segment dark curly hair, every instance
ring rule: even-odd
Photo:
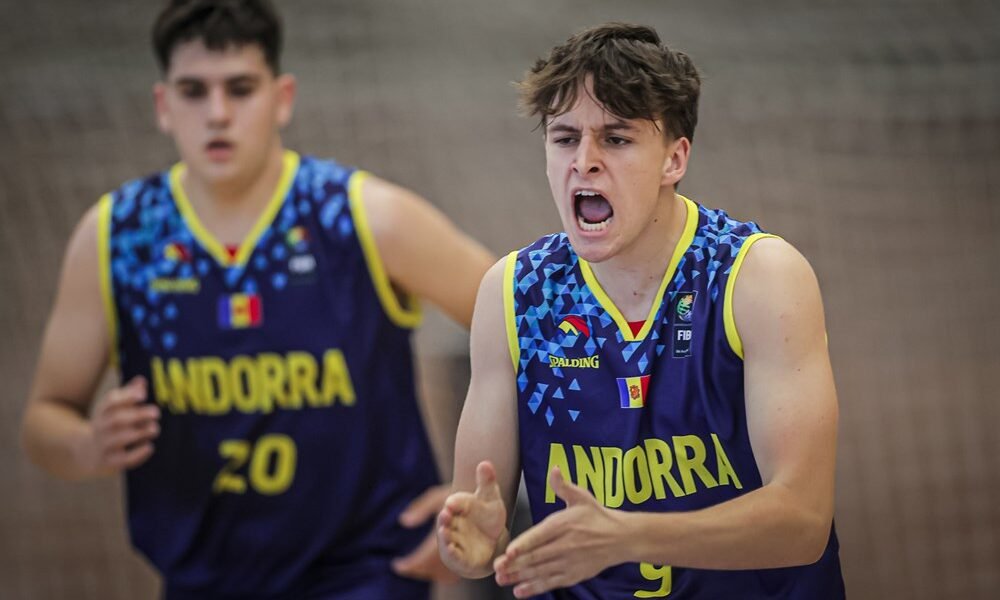
[[[595,99],[611,113],[623,119],[643,118],[653,121],[662,120],[667,133],[674,138],[685,137],[693,141],[701,83],[699,74],[687,55],[663,45],[656,31],[652,27],[613,22],[587,29],[572,36],[565,43],[555,47],[546,58],[539,59],[518,85],[521,111],[528,116],[539,116],[542,128],[549,118],[563,114],[573,106],[587,76],[592,76]]]

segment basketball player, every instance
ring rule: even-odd
[[[416,400],[409,332],[422,320],[417,298],[428,299],[461,324],[469,325],[477,285],[492,260],[486,250],[463,234],[419,196],[360,170],[285,150],[279,132],[292,116],[296,80],[279,70],[280,22],[267,0],[173,0],[158,17],[152,38],[164,74],[153,90],[159,127],[174,139],[181,161],[169,170],[129,182],[104,197],[83,217],[68,246],[55,304],[47,326],[23,427],[24,445],[31,459],[53,475],[73,480],[125,473],[130,540],[163,576],[166,599],[281,598],[426,598],[429,580],[453,577],[442,565],[427,520],[438,512],[444,497]],[[122,384],[96,400],[95,390],[109,362],[119,370]]]
[[[518,597],[578,598],[843,598],[844,592],[832,523],[837,403],[825,340],[823,311],[816,278],[806,260],[782,239],[676,194],[688,165],[701,80],[689,57],[664,46],[652,28],[611,23],[578,33],[536,63],[520,86],[523,107],[542,118],[548,180],[565,232],[545,237],[494,265],[480,286],[472,332],[472,379],[457,435],[454,489],[439,517],[439,545],[446,564],[468,578],[492,573]],[[508,544],[507,521],[522,468],[535,525]]]

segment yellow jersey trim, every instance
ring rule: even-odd
[[[627,320],[600,285],[589,263],[580,257],[579,261],[582,274],[586,283],[598,301],[618,325],[624,341],[631,342],[645,339],[652,327],[654,318],[662,302],[663,296],[667,287],[674,277],[677,266],[694,239],[697,228],[699,211],[694,202],[683,196],[679,195],[686,208],[686,222],[681,236],[675,248],[670,261],[644,323],[638,334],[633,334]]]
[[[231,267],[245,265],[249,257],[266,228],[270,225],[284,202],[297,172],[300,160],[299,155],[293,151],[285,150],[283,156],[282,171],[277,185],[269,202],[258,218],[255,224],[241,243],[235,256],[231,258],[223,245],[206,229],[194,210],[181,183],[181,179],[187,168],[183,163],[177,163],[170,169],[169,178],[172,196],[186,224],[202,247],[206,249],[220,265]]]
[[[742,341],[736,326],[733,307],[733,296],[736,280],[746,255],[753,244],[762,239],[769,238],[781,239],[777,235],[762,233],[757,233],[750,236],[745,240],[736,257],[729,275],[726,285],[724,296],[723,314],[726,337],[732,350],[741,360],[744,359]]]
[[[514,312],[514,276],[518,251],[513,251],[507,255],[504,268],[502,285],[504,316],[508,345],[515,374],[518,372],[520,351]]]
[[[110,350],[109,356],[111,365],[116,368],[119,364],[119,360],[117,343],[118,335],[117,331],[118,327],[114,302],[112,285],[110,236],[112,201],[112,194],[104,194],[98,202],[98,212],[97,231],[99,282],[108,329]]]
[[[348,199],[357,234],[370,275],[383,308],[390,320],[399,327],[412,329],[418,326],[422,320],[422,312],[418,299],[408,294],[404,295],[408,307],[404,307],[399,295],[392,287],[391,282],[386,272],[371,230],[362,198],[362,185],[369,175],[366,171],[357,170],[351,176],[348,183]]]

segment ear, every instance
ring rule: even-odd
[[[685,175],[691,148],[691,143],[687,137],[681,137],[669,142],[667,146],[667,155],[663,167],[661,183],[662,186],[670,185],[675,186]]]
[[[171,132],[171,122],[166,100],[167,86],[161,80],[153,85],[153,92],[154,106],[156,114],[157,124],[161,132],[169,135]]]
[[[289,74],[281,74],[276,81],[277,105],[277,122],[280,128],[286,126],[291,120],[294,110],[294,105],[297,89],[297,81],[293,75]]]

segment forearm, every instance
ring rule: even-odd
[[[625,513],[623,533],[629,561],[707,569],[753,569],[786,567],[813,563],[822,555],[828,540],[831,524],[830,512],[808,504],[789,489],[779,484],[770,484],[738,498],[701,510],[683,513]]]
[[[27,455],[32,462],[53,476],[67,480],[79,480],[95,476],[94,463],[88,451],[88,443],[92,437],[91,427],[87,418],[71,406],[52,401],[43,401],[33,400],[27,409],[22,426],[21,437],[22,445]]]

